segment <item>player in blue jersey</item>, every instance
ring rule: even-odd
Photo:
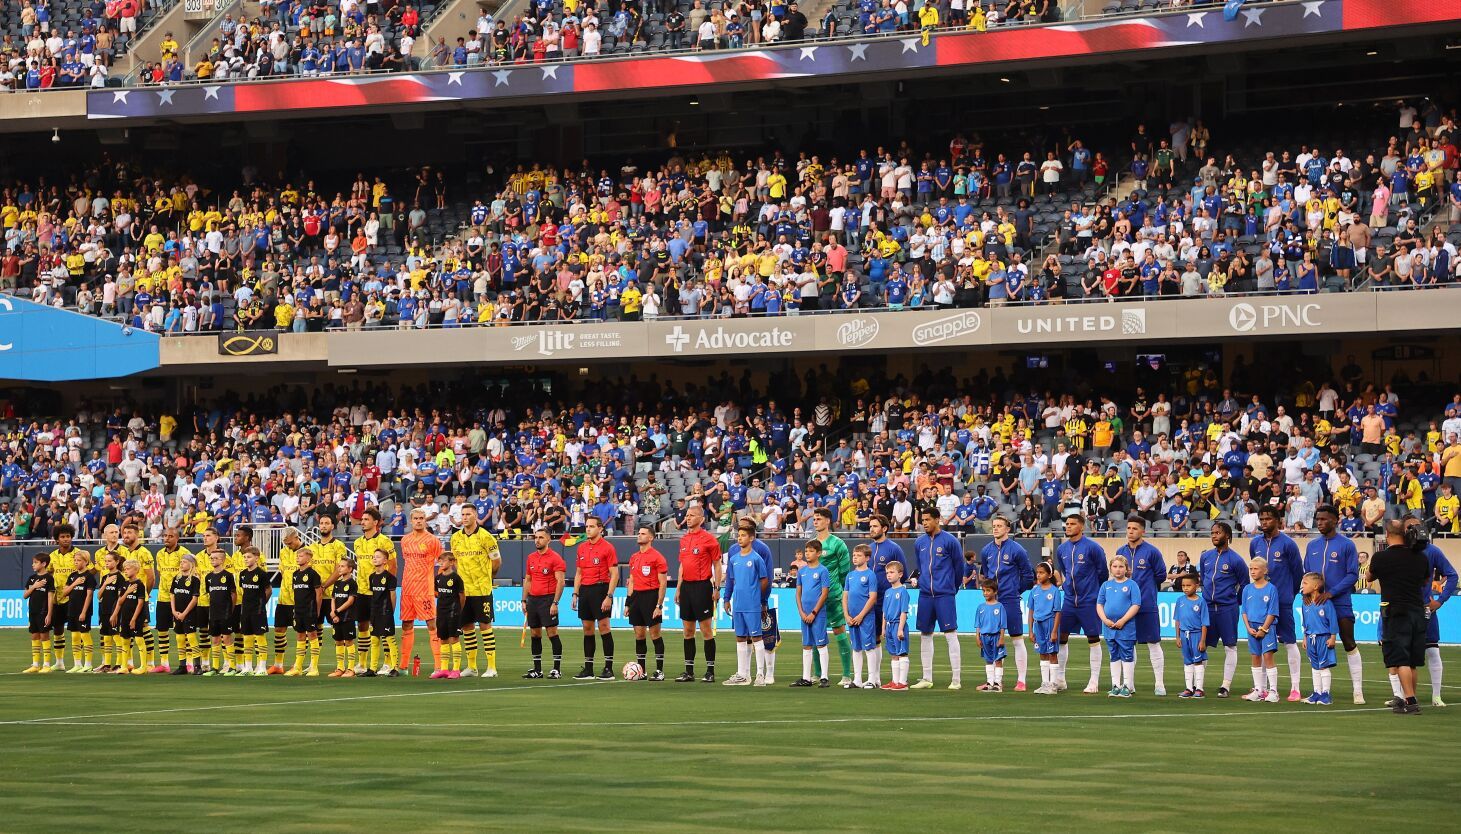
[[[750,668],[753,651],[758,654],[764,653],[762,621],[762,599],[770,584],[770,574],[764,561],[754,552],[739,551],[732,559],[728,554],[724,595],[724,609],[731,615],[737,650],[737,672],[723,683],[728,686],[751,686]]]
[[[878,667],[874,659],[877,648],[875,633],[877,621],[873,614],[879,603],[878,581],[869,567],[872,549],[868,544],[859,544],[852,551],[852,570],[845,581],[842,603],[852,645],[854,675],[853,688],[877,689]],[[868,668],[867,677],[863,673],[865,660]]]
[[[1110,577],[1105,551],[1099,544],[1084,536],[1085,518],[1079,515],[1070,515],[1064,521],[1066,539],[1057,547],[1055,563],[1056,579],[1063,592],[1063,606],[1059,632],[1057,690],[1067,689],[1066,675],[1069,657],[1069,637],[1075,633],[1083,633],[1089,642],[1090,679],[1084,694],[1098,694],[1102,660],[1100,645],[1102,623],[1095,610],[1100,585]]]
[[[1276,703],[1280,700],[1277,689],[1277,671],[1275,657],[1278,644],[1276,629],[1280,605],[1279,596],[1274,585],[1267,578],[1268,561],[1255,557],[1249,564],[1250,583],[1243,588],[1241,596],[1241,614],[1247,633],[1254,687],[1243,700]]]
[[[1231,526],[1226,522],[1218,521],[1211,529],[1211,540],[1214,547],[1201,553],[1199,569],[1204,598],[1209,606],[1209,644],[1214,645],[1221,642],[1224,647],[1224,658],[1222,684],[1217,694],[1221,699],[1228,697],[1237,665],[1237,629],[1242,587],[1247,584],[1249,573],[1247,562],[1230,548],[1232,533]]]
[[[1177,639],[1184,666],[1184,688],[1179,698],[1204,698],[1207,638],[1210,621],[1209,607],[1201,595],[1201,582],[1198,576],[1191,574],[1184,574],[1178,579],[1183,598],[1178,601],[1175,608]]]
[[[1153,695],[1166,696],[1164,677],[1165,659],[1161,641],[1161,627],[1158,606],[1158,592],[1166,577],[1167,568],[1160,550],[1144,539],[1147,523],[1142,516],[1130,515],[1126,523],[1126,542],[1117,549],[1117,555],[1126,557],[1130,566],[1130,577],[1139,584],[1142,594],[1142,606],[1135,620],[1137,644],[1147,644],[1154,677]]]
[[[985,666],[986,682],[977,687],[977,691],[992,692],[1002,692],[1003,662],[1007,655],[1004,636],[1007,620],[1006,608],[999,599],[999,585],[994,579],[984,579],[980,587],[985,601],[976,608],[976,637]]]
[[[1322,573],[1313,572],[1302,575],[1301,588],[1303,596],[1302,619],[1306,649],[1313,675],[1313,692],[1304,702],[1316,705],[1332,705],[1331,685],[1332,681],[1332,669],[1336,665],[1335,634],[1337,627],[1337,617],[1332,601],[1325,599],[1321,601],[1325,588]]]
[[[1336,613],[1339,638],[1344,647],[1352,684],[1353,702],[1358,705],[1364,705],[1363,686],[1363,661],[1354,637],[1355,618],[1351,596],[1359,577],[1358,551],[1351,540],[1337,531],[1339,513],[1332,504],[1318,506],[1314,515],[1314,526],[1319,535],[1308,542],[1303,561],[1303,572],[1316,572],[1323,576],[1326,590],[1320,593],[1324,599],[1332,602]]]
[[[1134,649],[1136,638],[1135,619],[1140,610],[1142,598],[1140,585],[1129,576],[1129,564],[1125,556],[1115,556],[1110,563],[1110,579],[1102,583],[1098,592],[1096,606],[1098,616],[1103,624],[1102,635],[1107,642],[1112,682],[1108,697],[1131,697],[1135,666]]]
[[[1432,690],[1432,705],[1436,707],[1447,706],[1441,697],[1442,688],[1443,666],[1439,647],[1440,639],[1440,609],[1457,592],[1458,574],[1446,556],[1435,544],[1427,544],[1424,552],[1431,566],[1431,580],[1428,584],[1424,597],[1430,612],[1426,640],[1425,658]],[[1407,527],[1422,522],[1413,517],[1405,520]]]
[[[1283,523],[1282,513],[1276,506],[1264,505],[1258,512],[1261,535],[1249,539],[1249,558],[1262,558],[1268,563],[1268,578],[1278,595],[1279,615],[1275,629],[1278,641],[1285,649],[1290,685],[1288,700],[1292,702],[1301,700],[1299,682],[1301,659],[1294,622],[1294,601],[1299,591],[1300,577],[1303,572],[1302,557],[1295,541],[1282,531]]]
[[[1054,583],[1054,567],[1046,562],[1042,562],[1035,566],[1036,585],[1027,594],[1027,601],[1029,629],[1036,653],[1040,656],[1041,686],[1035,690],[1035,694],[1053,695],[1058,691],[1055,686],[1058,657],[1058,633],[1060,614],[1063,603],[1063,593]]]
[[[870,546],[871,550],[870,567],[879,582],[878,592],[880,600],[884,598],[890,587],[887,577],[887,566],[891,563],[900,564],[902,575],[908,576],[907,560],[902,547],[888,538],[887,534],[892,528],[892,523],[888,517],[880,513],[872,516],[869,523]],[[874,679],[880,679],[880,659],[882,642],[885,629],[881,603],[873,609],[876,622],[875,631],[878,647],[874,648],[870,666],[874,671]]]
[[[904,567],[902,562],[893,561],[887,565],[885,574],[890,586],[883,594],[882,609],[884,628],[883,642],[890,659],[890,681],[880,689],[895,691],[906,690],[909,667],[908,623],[909,597],[908,590],[903,586]]]
[[[990,524],[995,539],[982,547],[976,566],[980,580],[993,580],[997,586],[997,596],[1007,617],[1005,626],[1008,642],[1013,643],[1017,677],[1015,691],[1025,691],[1028,660],[1027,649],[1023,638],[1024,626],[1019,603],[1021,595],[1034,586],[1034,570],[1025,548],[1010,537],[1012,526],[1009,520],[997,515]]]
[[[925,532],[914,542],[920,594],[916,620],[919,633],[922,676],[910,689],[933,689],[934,635],[935,621],[946,638],[952,670],[950,689],[961,689],[961,654],[957,631],[956,594],[962,582],[964,566],[962,548],[957,538],[941,529],[938,513],[924,513],[922,521]]]
[[[754,685],[767,686],[774,684],[776,652],[780,636],[773,596],[769,584],[764,588],[761,612],[762,638],[759,648],[754,651],[756,663]],[[736,525],[735,541],[729,546],[728,554],[752,553],[763,561],[768,576],[774,575],[775,564],[773,552],[766,543],[756,538],[756,523],[749,519],[740,519]]]
[[[806,544],[804,554],[807,565],[799,570],[796,581],[796,595],[801,626],[803,652],[802,665],[802,677],[792,683],[792,687],[813,687],[812,670],[814,653],[818,655],[823,673],[816,685],[825,688],[830,684],[826,676],[827,662],[827,619],[826,610],[831,576],[827,568],[821,565],[822,543],[813,539]]]

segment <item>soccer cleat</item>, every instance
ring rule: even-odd
[[[646,679],[653,682],[663,682],[665,679],[664,673],[660,670],[656,670]]]
[[[490,668],[482,672],[480,676],[484,678],[494,678],[498,677],[498,670]]]
[[[1056,692],[1060,692],[1065,691],[1069,688],[1065,680],[1060,680],[1054,684],[1054,688]]]
[[[802,678],[803,679],[798,679],[789,684],[789,688],[804,688],[811,687],[814,685],[812,681],[808,679]]]
[[[852,682],[851,678],[844,676],[839,679],[838,685],[844,688],[848,688]]]
[[[817,684],[819,688],[827,688],[830,686],[830,682],[828,678],[821,678]]]
[[[932,681],[927,679],[920,679],[920,680],[911,685],[907,685],[909,689],[917,690],[930,689],[934,688],[934,685]]]
[[[706,670],[708,671],[700,678],[701,682],[709,684],[710,683],[714,683],[716,679],[713,671]]]
[[[1121,688],[1113,685],[1111,689],[1107,692],[1107,697],[1112,698],[1121,697]]]
[[[1223,686],[1217,691],[1216,697],[1221,698],[1228,698],[1230,695],[1229,687]]]
[[[752,681],[745,677],[738,674],[734,674],[723,682],[723,686],[747,686],[751,685]]]
[[[264,677],[268,675],[267,670],[262,667],[258,667],[252,674],[252,676],[257,677]]]
[[[1384,706],[1393,709],[1397,709],[1405,703],[1405,700],[1401,697],[1396,696],[1384,702]]]
[[[1013,691],[1022,692],[1027,691],[1026,683],[1023,681],[1017,681]]]
[[[1263,700],[1268,703],[1278,703],[1282,700],[1277,691],[1268,691]]]
[[[1117,697],[1124,698],[1131,698],[1133,694],[1133,689],[1124,686],[1119,688]]]
[[[1189,699],[1193,697],[1193,691],[1190,689],[1183,689],[1178,695],[1179,698],[1184,699]]]
[[[299,667],[292,667],[284,672],[283,675],[292,677],[296,676],[300,676],[303,674],[303,670]],[[348,670],[353,676],[353,670]]]
[[[1263,701],[1265,698],[1265,694],[1258,689],[1254,689],[1242,697],[1242,700],[1253,702]]]
[[[446,670],[439,670],[434,671],[429,675],[429,679],[444,679],[448,677]]]
[[[1412,704],[1402,699],[1394,699],[1395,703],[1392,709],[1395,714],[1419,714],[1420,710],[1419,704]]]
[[[391,674],[397,671],[395,668],[387,664],[383,664],[376,672],[377,676],[394,676]]]
[[[267,672],[268,675],[282,675],[285,671],[282,665],[276,665],[278,664],[268,667]]]
[[[879,688],[879,685],[871,681],[867,681],[862,684],[860,688],[867,690],[875,689]]]
[[[148,674],[147,670],[141,667],[136,667],[130,670],[130,674],[137,675],[143,675]]]
[[[172,670],[170,674],[175,675],[183,675],[188,673],[188,670],[185,666],[181,665],[173,670]]]
[[[1155,686],[1152,694],[1157,697],[1165,697],[1168,693],[1164,686]]]
[[[446,673],[447,678],[450,679],[455,680],[460,678],[460,672],[455,670],[451,670]]]
[[[37,664],[33,664],[28,667],[22,671],[22,674],[35,674],[39,673],[41,667]]]
[[[357,676],[354,670],[350,668],[346,668],[343,672],[341,676],[343,680],[343,678],[353,678]]]
[[[166,674],[170,672],[170,668],[168,664],[160,664],[148,669],[149,673],[156,674]]]
[[[1099,688],[1097,684],[1092,684],[1082,690],[1083,694],[1091,695],[1095,695],[1099,694]]]
[[[755,677],[753,682],[753,686],[760,687],[765,687],[766,683],[765,679],[763,675],[759,675]]]
[[[960,681],[954,680],[956,681],[951,681],[947,688],[948,690],[952,690],[956,691],[962,689],[962,685]],[[999,691],[996,684],[996,689],[992,691]]]
[[[562,674],[560,670],[556,668],[549,670],[546,674],[547,678],[556,680],[561,678]]]
[[[204,670],[200,664],[193,666],[192,674],[196,676],[201,676]]]
[[[1447,704],[1439,697],[1433,697],[1431,704],[1432,707],[1442,708],[1447,707]]]
[[[382,676],[394,678],[399,677],[402,675],[401,671],[398,669],[392,668],[388,671],[382,674]]]
[[[898,685],[892,681],[888,683],[882,684],[879,688],[882,690],[892,691],[896,691],[898,689]]]
[[[615,680],[616,676],[611,666],[606,664],[600,672],[598,676],[598,680]]]
[[[1356,692],[1353,697],[1353,703],[1356,705],[1365,705],[1366,701],[1362,693]]]
[[[1332,705],[1333,702],[1331,693],[1327,692],[1321,694],[1319,704],[1326,706]]]
[[[367,669],[357,675],[360,677],[372,678],[377,676],[377,672],[375,670]]]
[[[1197,689],[1193,691],[1192,699],[1201,699],[1205,698],[1205,690]]]
[[[219,673],[212,669],[208,669],[202,673],[203,676],[212,677],[216,677]]]
[[[986,682],[975,687],[976,691],[983,692],[988,692],[995,691],[993,683]]]
[[[344,670],[336,668],[325,676],[329,678],[338,678],[344,675]],[[432,678],[438,677],[438,673],[433,673]]]
[[[1299,702],[1303,699],[1299,690],[1296,688],[1291,690],[1287,697],[1287,702]]]
[[[766,675],[766,682],[767,686],[771,686],[775,684],[775,679],[774,675]]]
[[[580,671],[574,676],[574,680],[585,681],[592,680],[596,680],[597,678],[591,666],[587,664],[585,664]]]
[[[479,675],[478,671],[474,669],[469,668],[461,670],[461,677],[478,677]]]
[[[1321,697],[1319,693],[1315,692],[1303,699],[1304,704],[1317,705],[1321,703]]]
[[[676,682],[682,683],[689,682],[694,682],[696,679],[693,673],[687,671],[678,676],[673,680]]]
[[[303,676],[308,677],[319,677],[320,675],[318,668],[312,666],[305,672]]]

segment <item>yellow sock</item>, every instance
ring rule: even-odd
[[[392,635],[385,638],[386,661],[389,666],[394,669],[400,667],[400,649],[397,635]]]
[[[307,638],[301,635],[296,635],[295,657],[293,665],[293,669],[298,670],[302,669],[307,658],[308,650],[308,642]]]
[[[267,635],[255,636],[255,655],[256,665],[261,668],[266,668],[268,660],[269,650],[269,641]]]
[[[82,645],[82,661],[84,665],[89,667],[93,664],[94,658],[94,647],[92,634],[88,632],[80,634]]]
[[[382,651],[381,638],[377,637],[370,637],[369,669],[373,670],[379,668]]]
[[[137,651],[139,659],[139,665],[146,667],[148,656],[145,639],[141,637],[133,638],[133,643]]]
[[[495,630],[493,627],[489,626],[482,631],[482,647],[485,651],[488,670],[496,671],[497,667],[496,663],[497,657]]]
[[[32,639],[31,643],[32,653],[32,666],[40,666],[43,657],[42,646],[42,640]]]
[[[309,669],[317,669],[319,656],[321,649],[321,644],[319,638],[315,637],[311,637],[307,643],[309,659]]]
[[[115,637],[110,635],[104,635],[102,639],[102,666],[112,666],[115,653],[114,649],[115,641]]]

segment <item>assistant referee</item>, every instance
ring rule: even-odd
[[[1423,588],[1430,579],[1430,564],[1424,552],[1427,542],[1423,528],[1417,525],[1408,531],[1404,521],[1392,518],[1385,526],[1387,548],[1374,554],[1366,571],[1366,580],[1379,583],[1381,596],[1381,645],[1385,664],[1391,674],[1399,678],[1403,695],[1389,702],[1396,714],[1418,714],[1420,710],[1415,694],[1416,670],[1424,661],[1429,611],[1423,596]]]

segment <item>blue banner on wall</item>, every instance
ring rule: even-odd
[[[1367,643],[1376,643],[1379,618],[1379,596],[1375,594],[1358,594],[1351,597],[1356,617],[1356,640]],[[524,620],[521,587],[497,588],[494,594],[494,621],[497,626],[510,628],[523,626]],[[27,626],[25,602],[20,590],[0,591],[0,627],[23,627]],[[798,633],[800,625],[793,589],[773,589],[771,602],[777,609],[780,628],[790,634]],[[973,633],[975,611],[983,596],[976,591],[961,591],[957,597],[957,615],[960,633]],[[1461,615],[1453,611],[1459,603],[1453,602],[1438,611],[1441,624],[1441,643],[1461,644]],[[1164,592],[1158,596],[1163,637],[1174,637],[1174,608],[1180,594]],[[626,629],[630,627],[625,608],[625,589],[616,590],[611,612],[611,623],[614,628]],[[571,587],[565,591],[560,608],[560,625],[577,627],[577,616],[571,607]],[[667,592],[664,616],[666,626],[679,626],[679,613],[672,588]],[[717,609],[716,629],[729,633],[732,621],[722,607]],[[918,590],[910,590],[912,606],[909,621],[913,622],[918,606]],[[270,623],[274,616],[270,603]]]
[[[159,364],[159,336],[91,316],[38,304],[11,296],[0,295],[0,379],[52,382],[122,377],[156,368]]]

